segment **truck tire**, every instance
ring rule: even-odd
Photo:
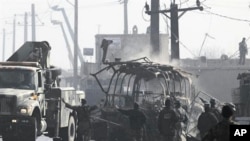
[[[76,121],[74,117],[74,116],[71,115],[69,119],[68,126],[68,141],[74,141],[76,137]]]
[[[24,130],[25,133],[22,135],[20,136],[24,136],[22,138],[26,141],[35,141],[37,137],[37,129],[38,131],[37,126],[37,119],[34,117],[32,117],[31,121],[30,125],[31,124],[29,128]]]
[[[60,129],[60,133],[59,135],[62,139],[62,141],[75,141],[76,137],[76,121],[73,115],[70,115],[68,123],[68,127],[66,128],[62,128]]]

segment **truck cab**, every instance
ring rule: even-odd
[[[9,136],[5,133],[9,132],[12,128],[20,123],[25,122],[34,122],[30,117],[34,117],[36,123],[30,123],[32,124],[36,124],[36,128],[40,130],[45,129],[44,125],[41,120],[42,118],[42,114],[45,109],[45,101],[43,78],[41,70],[37,64],[38,63],[22,62],[2,62],[0,65],[0,117],[1,123],[5,123],[1,127],[1,133],[3,133],[3,139],[8,141]],[[27,127],[22,127],[25,129]],[[14,131],[15,133],[18,129]]]
[[[42,81],[38,81],[41,80],[41,72],[39,72],[38,68],[21,66],[19,67],[13,66],[12,67],[10,63],[10,66],[0,66],[0,87],[1,89],[6,88],[14,88],[18,89],[31,90],[38,91],[40,87],[41,90],[42,85]]]
[[[76,137],[76,124],[75,114],[72,110],[65,108],[65,104],[61,101],[63,99],[72,105],[80,105],[80,98],[84,93],[77,91],[71,87],[59,87],[61,69],[55,67],[49,64],[49,52],[51,48],[47,42],[41,41],[43,42],[27,42],[22,46],[5,62],[0,62],[0,132],[3,141],[12,141],[16,140],[27,141],[35,141],[38,136],[47,132],[49,136],[55,138],[60,137],[64,140],[73,141]]]

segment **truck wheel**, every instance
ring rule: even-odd
[[[68,124],[68,141],[74,141],[76,136],[76,122],[74,116],[70,116]]]
[[[36,118],[32,117],[30,125],[30,127],[26,129],[25,130],[23,134],[20,136],[24,136],[21,138],[24,139],[26,141],[35,141],[37,137],[37,122]]]

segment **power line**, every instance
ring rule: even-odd
[[[198,57],[193,53],[194,52],[190,50],[185,44],[180,41],[179,42],[182,46],[183,47],[192,55],[194,56],[192,57]]]
[[[216,13],[206,10],[203,10],[206,12],[210,14],[224,18],[237,21],[250,22],[250,20],[242,19],[231,17],[220,14]]]
[[[175,36],[175,39],[176,37],[179,42],[181,46],[182,44],[182,47],[188,51],[192,56],[193,54],[193,57],[197,57],[198,56],[194,54],[193,51],[192,51],[179,39],[176,34],[173,33],[172,35]],[[170,28],[172,27],[168,26],[169,29],[172,29]],[[170,38],[172,38],[171,36]]]
[[[204,2],[208,0],[202,0],[204,1],[201,1],[202,6],[205,7],[203,11],[204,11],[203,13],[201,12],[197,12],[201,14],[205,14],[204,12],[210,13],[208,14],[214,15],[219,17],[224,18],[231,20],[238,21],[246,22],[250,22],[250,20],[237,18],[229,16],[227,16],[214,12],[210,11],[212,10],[208,10],[206,9],[211,9],[211,6],[208,6],[203,3],[206,3]],[[188,5],[187,1],[186,4]]]

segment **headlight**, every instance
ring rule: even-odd
[[[20,113],[23,114],[27,114],[31,112],[31,107],[23,107],[21,108],[20,109]]]
[[[24,114],[28,113],[27,110],[28,109],[22,109],[24,108],[20,109],[20,113]]]
[[[13,123],[17,123],[17,120],[16,119],[12,119],[11,123],[12,122]]]

